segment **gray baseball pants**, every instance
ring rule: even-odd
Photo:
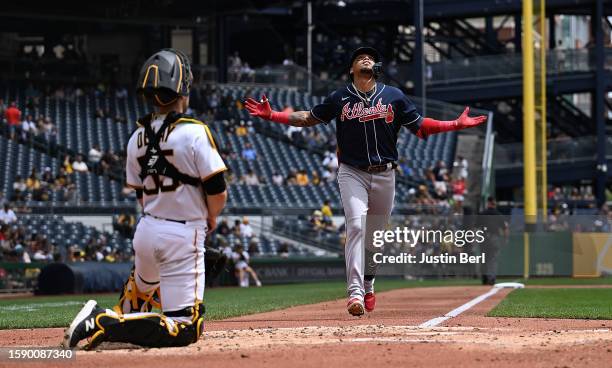
[[[365,257],[366,250],[377,251],[372,245],[371,234],[366,233],[365,219],[368,215],[368,229],[384,229],[388,221],[393,207],[395,192],[395,170],[389,170],[379,173],[369,173],[342,163],[339,167],[338,174],[338,182],[345,215],[346,230],[345,256],[347,279],[347,289],[349,298],[358,298],[363,300],[365,293],[373,291],[373,269],[366,271],[369,275],[368,279],[364,284],[364,270],[368,269]]]

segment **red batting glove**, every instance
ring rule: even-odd
[[[458,119],[451,121],[440,121],[429,118],[424,118],[421,126],[416,135],[421,138],[425,138],[429,135],[448,131],[460,130],[477,126],[483,123],[487,120],[487,116],[483,115],[473,117],[469,117],[469,107],[466,107],[464,111]]]
[[[249,111],[249,115],[259,117],[263,119],[273,121],[284,124],[289,124],[289,113],[279,112],[272,110],[267,98],[264,93],[260,102],[258,102],[252,98],[248,98],[245,102],[245,108]]]

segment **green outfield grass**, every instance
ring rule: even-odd
[[[205,301],[207,309],[207,318],[214,320],[280,309],[288,307],[344,298],[346,294],[344,282],[328,282],[265,286],[261,288],[222,288],[206,289],[205,294]],[[101,307],[112,307],[116,302],[117,294],[92,294],[85,295],[46,296],[4,300],[0,300],[0,329],[55,327],[63,327],[67,326],[86,300],[91,299],[96,299]],[[376,291],[383,291],[401,288],[458,285],[478,285],[478,280],[453,279],[449,280],[429,280],[421,281],[387,280],[382,279],[376,281]]]
[[[586,319],[612,319],[612,290],[605,288],[557,288],[553,289],[519,289],[511,292],[499,305],[489,312],[487,316],[496,317],[553,318]]]

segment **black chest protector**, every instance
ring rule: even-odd
[[[151,113],[138,121],[144,128],[145,134],[148,141],[146,152],[141,164],[140,180],[144,181],[147,176],[160,175],[171,178],[185,184],[196,186],[201,185],[201,179],[182,173],[171,163],[167,160],[161,149],[159,144],[161,139],[170,125],[178,121],[183,115],[172,112],[167,115],[157,133],[154,132],[152,125],[152,117]]]

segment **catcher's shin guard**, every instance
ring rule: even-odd
[[[204,305],[200,303],[196,307],[186,308],[180,311],[167,313],[172,316],[191,316],[191,322],[181,322],[175,321],[165,315],[154,313],[137,313],[122,315],[111,313],[103,313],[96,318],[96,324],[103,332],[99,339],[103,341],[130,343],[146,347],[168,347],[185,346],[197,341],[201,335],[204,327],[203,323]]]
[[[135,279],[135,270],[132,268],[130,275],[126,281],[119,297],[118,304],[113,307],[113,309],[116,313],[121,314],[144,312],[151,312],[153,307],[157,308],[161,310],[161,299],[159,286],[156,287],[153,291],[146,293],[139,291]],[[152,286],[159,285],[159,283],[159,282],[151,284]],[[143,280],[141,280],[145,283],[150,284]]]

